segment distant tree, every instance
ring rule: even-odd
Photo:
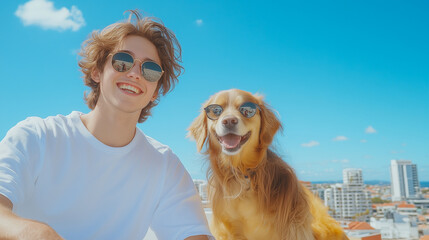
[[[363,222],[364,222],[369,214],[369,210],[368,209],[364,212],[358,213],[353,216],[352,219],[356,221]]]
[[[382,200],[382,199],[378,197],[375,197],[371,199],[371,202],[375,204],[384,203],[388,203],[391,201],[386,200]]]

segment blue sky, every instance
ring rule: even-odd
[[[173,92],[163,98],[150,119],[139,126],[145,133],[170,146],[176,153],[194,178],[205,178],[205,159],[196,152],[195,143],[186,138],[186,129],[198,114],[202,103],[211,95],[223,89],[237,88],[264,95],[266,100],[278,113],[285,130],[275,140],[276,149],[296,171],[300,179],[308,181],[341,180],[343,168],[362,168],[364,180],[390,180],[389,165],[391,159],[405,159],[417,164],[420,181],[429,181],[429,13],[429,3],[425,1],[178,1],[103,1],[102,6],[93,1],[26,0],[22,1],[5,1],[0,9],[2,27],[0,67],[1,73],[0,103],[2,112],[0,120],[0,133],[1,139],[12,126],[29,116],[45,117],[60,114],[66,115],[74,110],[89,112],[83,100],[84,87],[77,63],[81,44],[93,30],[99,30],[112,23],[125,19],[124,10],[139,8],[145,15],[158,17],[175,33],[181,44],[185,71]]]

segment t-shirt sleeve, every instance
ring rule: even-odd
[[[40,130],[35,126],[35,121],[43,121],[38,118],[28,118],[10,129],[0,143],[0,193],[6,197],[15,205],[24,199],[26,194],[32,191],[32,184],[34,187],[35,177],[34,171],[37,167],[35,165],[35,159],[40,159],[41,151],[41,137]]]
[[[206,217],[203,210],[201,201],[193,182],[190,176],[175,154],[170,151],[168,153],[169,162],[165,176],[165,180],[159,204],[155,211],[151,226],[156,235],[159,240],[167,240],[175,239],[182,240],[190,236],[199,235],[206,235],[211,236],[208,226]]]

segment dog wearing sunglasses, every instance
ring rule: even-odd
[[[299,182],[292,168],[277,155],[270,147],[275,133],[283,127],[273,112],[264,102],[261,96],[255,95],[241,90],[233,89],[216,93],[203,105],[203,109],[200,114],[193,122],[189,128],[189,136],[196,140],[199,153],[206,146],[204,153],[208,155],[210,165],[208,172],[208,189],[213,211],[211,230],[217,239],[282,240],[327,239],[325,240],[347,239],[338,223],[328,215],[326,208],[319,199],[303,186]]]

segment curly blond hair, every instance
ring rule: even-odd
[[[174,88],[183,69],[181,65],[181,48],[179,43],[173,32],[164,26],[164,24],[158,19],[150,17],[142,18],[140,14],[137,10],[129,10],[130,14],[128,21],[115,23],[106,27],[101,31],[93,31],[90,37],[83,43],[81,52],[79,53],[82,58],[79,63],[83,76],[85,85],[91,88],[89,94],[85,93],[84,98],[89,108],[94,109],[97,103],[100,93],[100,85],[92,79],[91,74],[95,69],[102,73],[108,57],[108,56],[116,47],[122,43],[127,36],[134,35],[143,37],[149,40],[156,48],[161,61],[161,66],[164,71],[164,73],[159,81],[157,86],[158,96],[156,100],[150,102],[147,106],[142,109],[138,122],[144,122],[151,114],[150,110],[159,103],[159,98],[160,94],[164,95]],[[132,16],[135,16],[135,23],[132,22]]]

